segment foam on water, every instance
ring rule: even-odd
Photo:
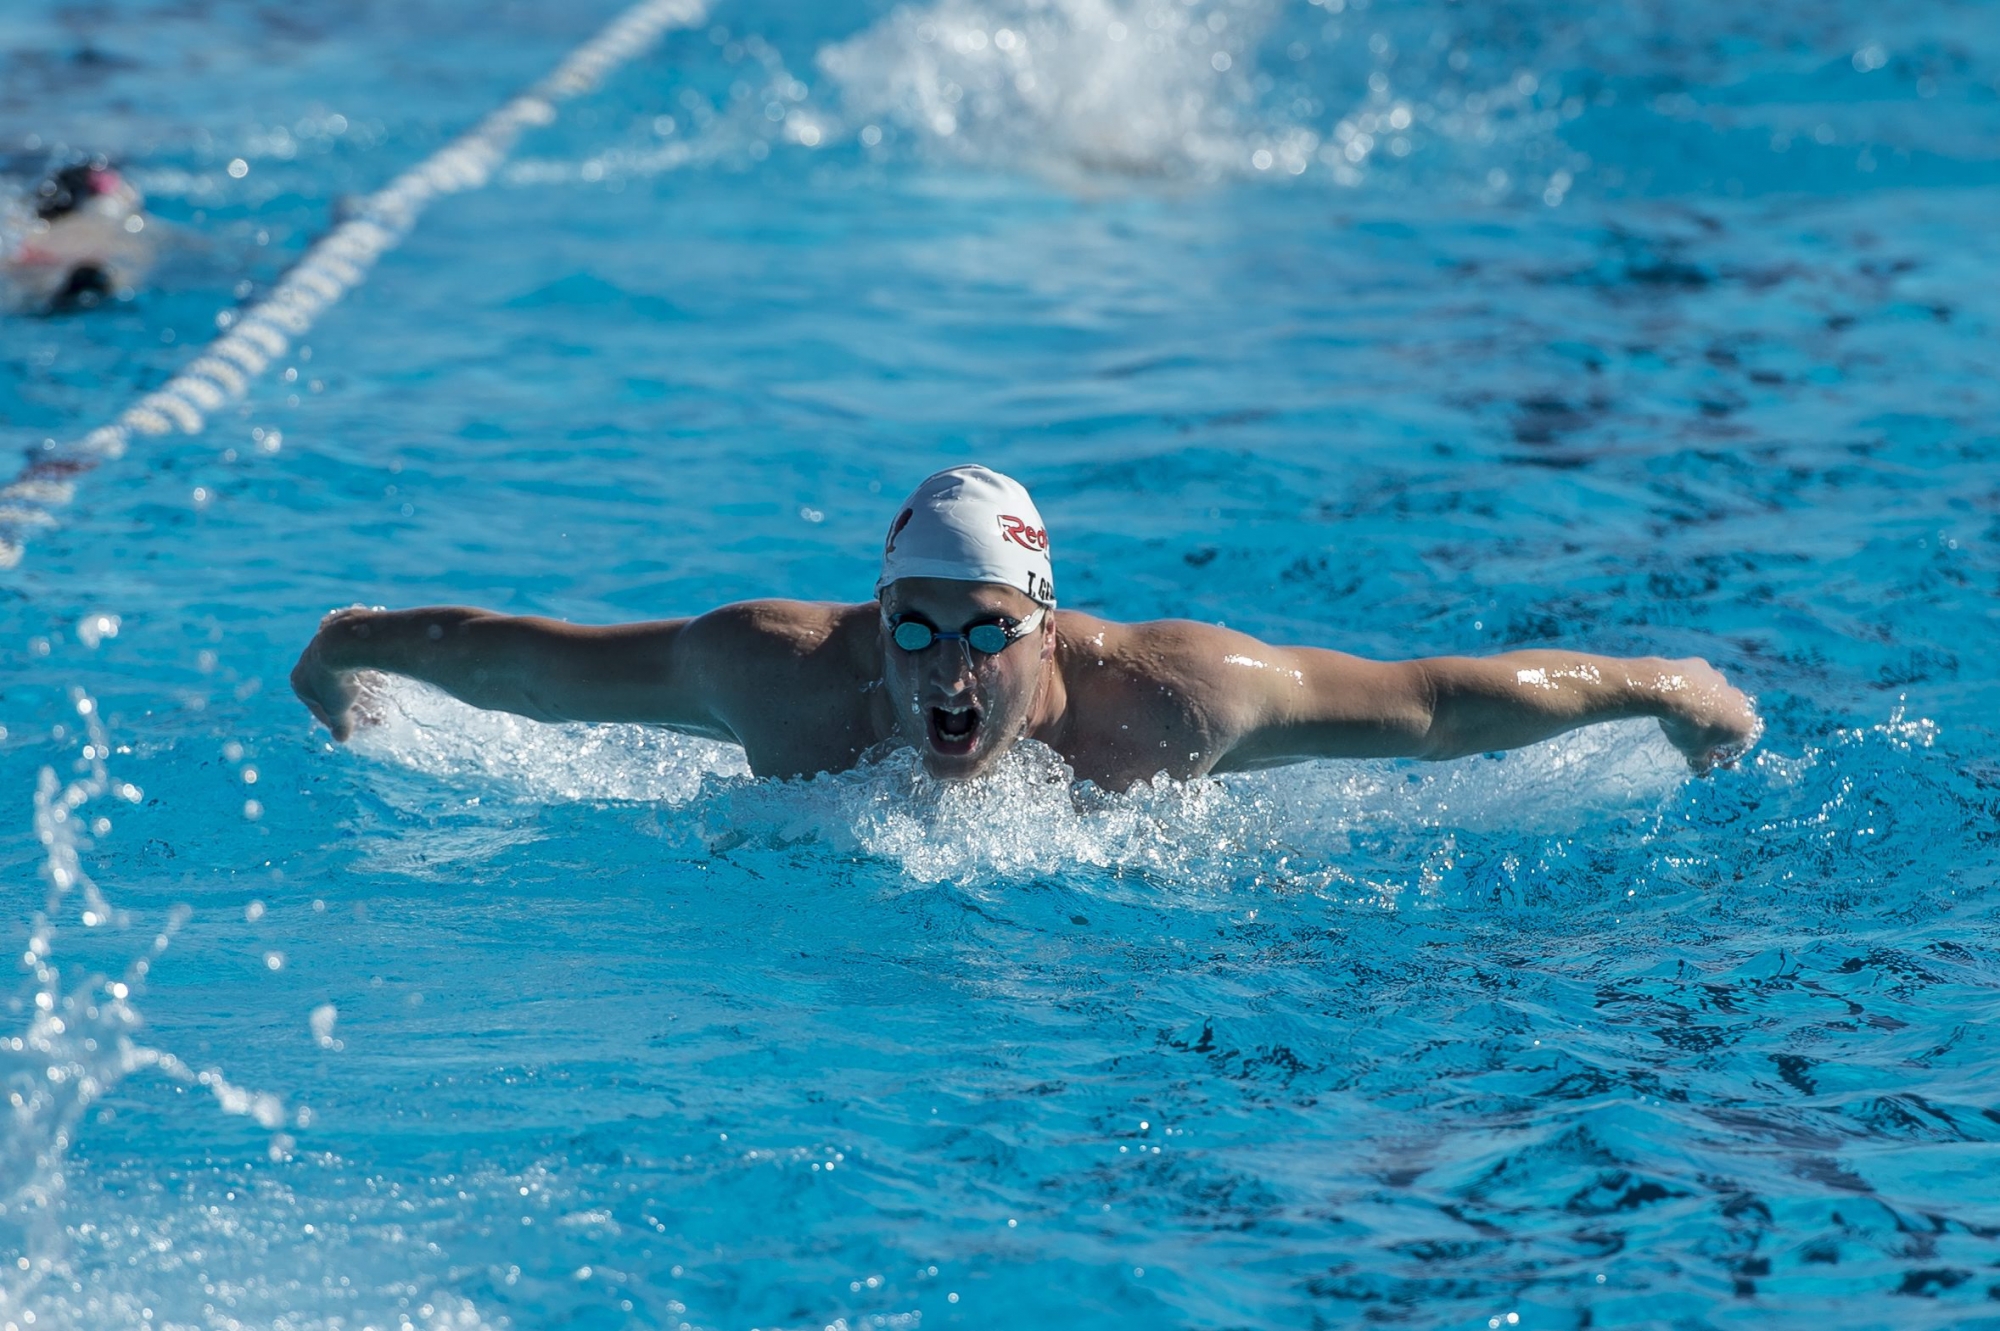
[[[407,679],[374,676],[364,706],[378,719],[358,729],[352,742],[355,751],[451,782],[470,775],[488,778],[525,800],[576,801],[647,801],[679,806],[694,798],[710,776],[747,778],[750,772],[739,747],[637,725],[546,725],[505,713],[484,711],[463,704],[441,691]]]
[[[1058,754],[1034,742],[1018,744],[986,779],[942,784],[925,776],[913,750],[898,750],[849,772],[793,782],[751,782],[739,748],[636,725],[549,725],[471,708],[419,683],[383,679],[372,688],[369,708],[380,720],[357,731],[353,748],[365,757],[458,786],[469,776],[488,778],[484,797],[499,808],[548,802],[645,802],[676,807],[662,834],[698,851],[813,842],[890,861],[914,882],[982,883],[1084,868],[1136,874],[1184,886],[1284,885],[1395,902],[1401,885],[1358,883],[1329,862],[1351,854],[1355,838],[1391,829],[1432,838],[1453,831],[1571,832],[1602,819],[1644,820],[1691,780],[1684,763],[1649,721],[1579,731],[1517,753],[1431,766],[1344,762],[1186,782],[1160,777],[1120,793],[1077,784]],[[377,789],[405,808],[433,803],[444,786],[386,782]]]
[[[1978,807],[1962,777],[1928,757],[1939,728],[1898,708],[1880,725],[1843,730],[1794,754],[1763,748],[1709,778],[1696,778],[1651,721],[1599,725],[1518,751],[1439,764],[1329,761],[1186,782],[1160,777],[1119,792],[1079,783],[1054,751],[1022,742],[983,780],[942,784],[925,776],[913,750],[892,751],[851,771],[800,781],[753,781],[737,748],[638,726],[550,726],[473,709],[422,685],[396,679],[382,688],[381,724],[358,731],[353,746],[377,795],[431,829],[420,842],[393,826],[373,843],[376,866],[426,876],[529,844],[541,835],[529,813],[546,806],[636,804],[652,811],[642,825],[670,857],[700,862],[798,851],[891,864],[909,888],[949,883],[984,898],[1004,896],[1025,879],[1097,883],[1084,891],[1202,911],[1225,908],[1234,894],[1267,893],[1387,910],[1524,910],[1556,927],[1570,912],[1715,889],[1723,859],[1684,848],[1692,829],[1744,828],[1747,854],[1781,882],[1809,885],[1795,908],[1832,915],[1870,903],[1889,881],[1869,870],[1882,832],[1904,804]],[[1950,898],[1955,885],[1937,884],[1939,896],[1909,899],[1903,908],[1923,912]]]
[[[1201,7],[1155,0],[945,0],[930,6],[900,6],[861,31],[821,46],[811,58],[824,83],[813,88],[774,45],[753,34],[737,39],[718,29],[728,80],[697,70],[651,129],[573,157],[537,157],[507,167],[502,180],[516,186],[610,183],[692,167],[747,164],[843,146],[876,163],[910,157],[1041,176],[1073,190],[1161,182],[1176,188],[1228,179],[1298,179],[1355,187],[1386,165],[1401,178],[1420,168],[1460,178],[1471,191],[1490,197],[1526,190],[1560,201],[1590,160],[1556,142],[1556,132],[1585,105],[1559,84],[1481,56],[1477,33],[1457,33],[1395,14],[1338,16],[1346,5],[1285,7],[1263,0],[1221,0]]]
[[[896,125],[925,141],[978,164],[1143,176],[1209,176],[1252,171],[1252,154],[1264,152],[1264,166],[1298,175],[1312,159],[1319,136],[1264,110],[1254,53],[1273,17],[1273,6],[1255,1],[1207,7],[1110,0],[1014,0],[997,4],[949,0],[933,6],[897,9],[865,32],[821,50],[817,62],[836,82],[851,118]]]
[[[1189,181],[1298,178],[1352,188],[1384,170],[1406,182],[1418,170],[1489,197],[1526,192],[1558,205],[1591,161],[1560,140],[1561,127],[1583,115],[1588,102],[1560,80],[1497,56],[1474,16],[1452,20],[1334,0],[1283,6],[1259,0],[1193,5],[1150,0],[948,0],[928,7],[900,7],[861,34],[821,49],[817,63],[834,82],[845,119],[893,126],[925,149],[980,166],[1033,172],[1076,184],[1111,177]],[[1554,22],[1541,61],[1576,39],[1574,15]]]
[[[1927,168],[1927,154],[1943,146],[1968,167],[1982,168],[1994,113],[1983,85],[1966,75],[1968,36],[1931,15],[1832,14],[1825,24],[1852,44],[1837,61],[1820,62],[1763,14],[1743,16],[1744,35],[1771,48],[1739,73],[1754,98],[1663,86],[1661,67],[1707,73],[1716,56],[1699,34],[1664,19],[1635,49],[1631,14],[1582,4],[1549,6],[1525,43],[1513,15],[1325,0],[1283,6],[1268,0],[946,0],[898,7],[851,34],[790,55],[756,34],[713,33],[721,70],[695,60],[667,113],[652,117],[653,134],[630,134],[578,154],[518,162],[504,177],[513,185],[601,184],[704,165],[742,168],[786,153],[792,163],[838,147],[877,163],[908,157],[1041,177],[1086,194],[1162,181],[1173,187],[1242,179],[1398,190],[1422,187],[1486,203],[1518,198],[1560,208],[1569,198],[1683,184],[1680,158],[1702,134],[1753,138],[1769,160],[1722,183],[1731,194],[1844,187],[1858,177],[1887,183]],[[1885,109],[1885,97],[1918,101],[1921,110]]]

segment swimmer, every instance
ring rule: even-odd
[[[87,308],[130,290],[143,277],[152,260],[142,196],[106,159],[100,157],[60,168],[39,183],[31,198],[36,213],[4,261],[5,275],[24,305],[47,311]]]
[[[897,510],[885,541],[875,600],[855,605],[757,599],[691,618],[597,627],[462,608],[336,611],[325,619],[290,676],[295,692],[340,742],[367,720],[359,672],[383,671],[425,681],[472,705],[550,722],[642,722],[741,745],[757,776],[794,777],[844,770],[889,747],[913,746],[933,777],[976,777],[1024,737],[1052,747],[1081,778],[1118,790],[1163,772],[1179,779],[1332,757],[1446,759],[1531,744],[1590,723],[1651,716],[1698,772],[1735,761],[1761,729],[1750,700],[1703,660],[1615,659],[1553,649],[1384,663],[1317,648],[1272,646],[1225,627],[1177,620],[1124,624],[1058,608],[1046,527],[1025,488],[983,466],[958,466],[928,477]]]

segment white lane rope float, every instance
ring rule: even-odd
[[[308,331],[320,314],[363,281],[377,259],[400,243],[435,199],[483,187],[509,154],[524,130],[553,122],[558,105],[596,87],[607,74],[653,44],[665,30],[698,24],[706,14],[706,0],[640,0],[587,42],[575,49],[546,77],[487,116],[478,125],[364,200],[351,216],[310,246],[265,298],[242,311],[172,379],[135,402],[114,421],[66,444],[51,440],[32,450],[17,476],[0,490],[0,570],[18,566],[31,533],[56,525],[58,511],[72,502],[79,477],[124,455],[133,437],[200,433],[214,412],[244,399],[255,378]]]

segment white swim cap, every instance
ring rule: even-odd
[[[966,464],[935,473],[920,484],[899,509],[885,540],[878,594],[892,582],[914,576],[1012,586],[1043,606],[1054,606],[1055,597],[1047,531],[1030,496],[1018,482],[982,466]]]

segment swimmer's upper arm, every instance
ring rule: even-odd
[[[1234,739],[1211,770],[1244,770],[1316,758],[1437,757],[1436,680],[1425,661],[1380,662],[1325,649],[1272,647],[1244,638],[1245,646],[1224,654],[1215,672],[1229,698]]]
[[[730,698],[755,681],[783,645],[776,630],[785,618],[782,604],[751,602],[723,607],[698,617],[604,626],[578,625],[542,617],[505,615],[467,607],[433,607],[393,612],[365,612],[328,619],[314,643],[326,669],[381,670],[425,681],[474,706],[509,712],[543,722],[617,722],[661,725],[692,734],[728,740],[737,738],[723,718]]]
[[[771,674],[792,657],[803,607],[799,603],[766,600],[734,603],[692,618],[590,628],[556,624],[549,640],[562,645],[539,664],[533,684],[552,719],[657,724],[700,736],[741,742],[728,718],[747,695],[757,698],[771,693]]]
[[[746,702],[756,705],[784,688],[775,677],[794,656],[804,604],[777,600],[754,600],[729,604],[690,620],[679,621],[668,645],[658,684],[662,709],[672,711],[675,719],[658,718],[658,722],[696,735],[743,742],[727,718]]]
[[[473,705],[512,712],[543,722],[616,722],[658,724],[697,733],[711,733],[713,724],[698,670],[692,668],[689,630],[698,620],[679,619],[604,626],[579,625],[538,617],[474,613],[458,623],[446,625],[425,654],[424,669],[398,671],[427,679]]]

